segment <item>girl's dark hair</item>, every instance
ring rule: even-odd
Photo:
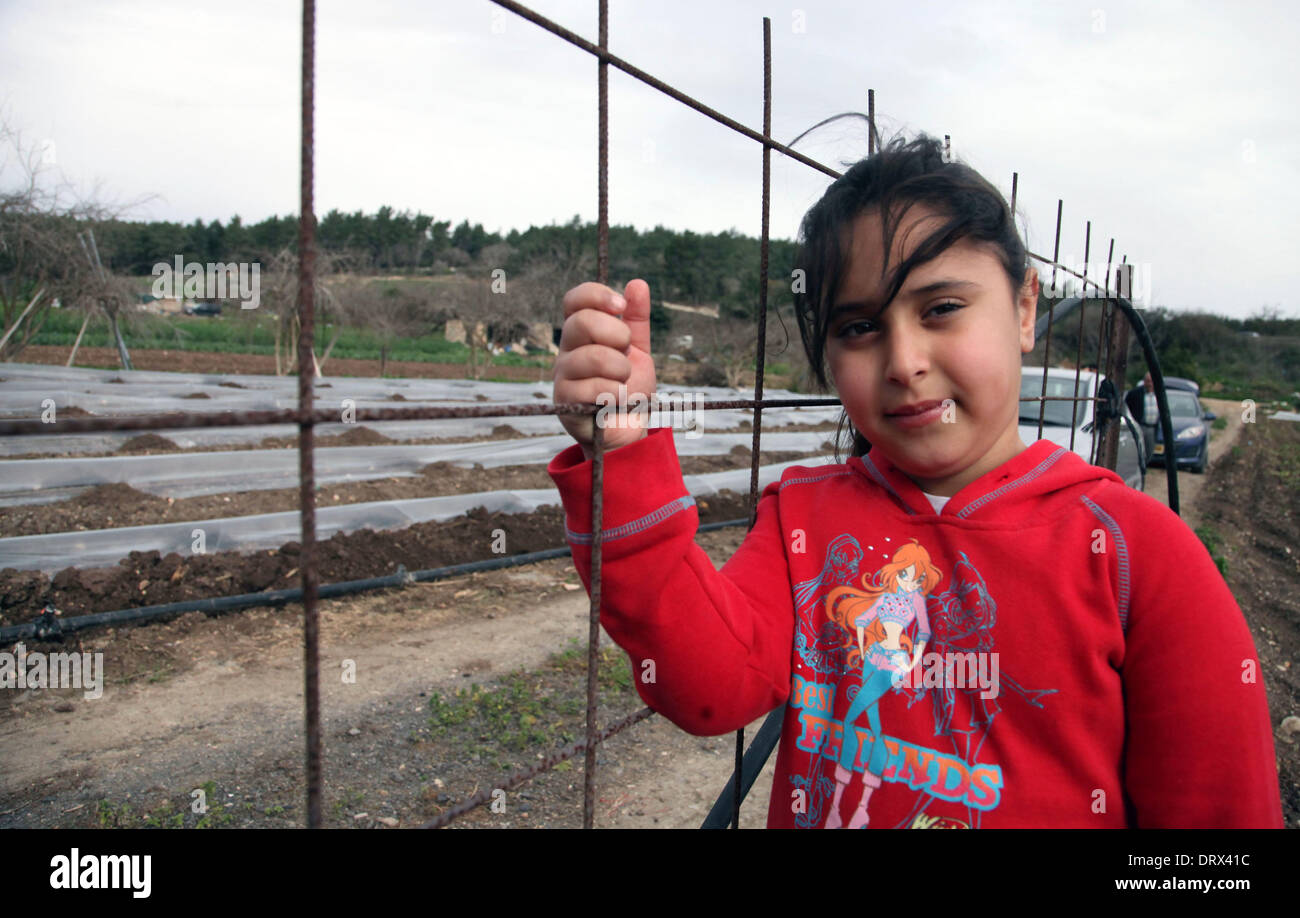
[[[829,391],[825,353],[833,299],[847,271],[850,253],[851,223],[865,211],[878,210],[883,216],[883,251],[886,265],[900,219],[911,205],[922,204],[948,220],[926,238],[888,275],[884,309],[893,301],[912,269],[933,259],[961,239],[984,243],[995,249],[1011,283],[1013,293],[1021,288],[1027,271],[1026,251],[1008,204],[998,189],[965,163],[945,160],[943,142],[922,133],[911,141],[896,136],[875,154],[859,161],[834,182],[802,219],[795,265],[797,270],[794,297],[795,313],[808,362],[822,391]],[[841,414],[836,436],[836,460],[845,427],[852,441],[852,456],[863,456],[871,449],[868,441],[854,429],[846,411]]]

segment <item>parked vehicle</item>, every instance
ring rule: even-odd
[[[209,302],[199,302],[191,304],[187,303],[184,310],[187,315],[206,316],[219,316],[221,313],[221,307],[219,303]]]
[[[1203,473],[1208,465],[1209,422],[1215,421],[1216,415],[1205,408],[1199,399],[1199,385],[1192,380],[1176,377],[1166,377],[1164,381],[1174,436],[1175,467],[1188,467],[1195,473]],[[1144,420],[1154,427],[1154,445],[1150,463],[1166,466],[1168,453],[1154,403],[1155,397],[1148,397]]]
[[[1079,371],[1076,391],[1076,369],[1049,368],[1045,391],[1043,391],[1043,367],[1022,366],[1021,398],[1036,399],[1040,394],[1050,397],[1045,401],[1020,401],[1019,435],[1026,444],[1037,441],[1040,404],[1044,406],[1042,437],[1076,453],[1087,462],[1091,462],[1096,450],[1095,408],[1097,403],[1092,401],[1050,400],[1056,398],[1092,399],[1097,396],[1102,378],[1092,371]],[[1132,489],[1143,490],[1146,458],[1138,426],[1121,399],[1120,405],[1125,419],[1120,428],[1116,472]]]

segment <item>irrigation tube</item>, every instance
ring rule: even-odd
[[[174,603],[75,616],[67,619],[57,617],[48,606],[36,620],[0,628],[0,644],[23,639],[58,641],[67,635],[95,627],[152,621],[194,611],[215,615],[253,606],[276,605],[302,600],[302,588],[190,600]],[[570,547],[564,547],[407,573],[402,565],[393,575],[328,584],[319,587],[318,597],[323,599],[380,589],[398,587],[409,583],[434,581],[460,574],[493,570],[534,563],[570,555]],[[705,524],[698,527],[698,532],[748,524],[747,517]]]

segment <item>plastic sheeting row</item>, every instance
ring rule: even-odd
[[[73,497],[98,484],[126,483],[139,490],[161,497],[181,498],[238,491],[292,488],[299,482],[299,459],[297,449],[55,459],[13,460],[4,463],[0,489],[0,507],[53,502]],[[428,463],[445,462],[468,469],[477,464],[485,468],[545,464],[574,441],[566,434],[521,439],[407,446],[324,447],[315,451],[315,478],[320,485],[415,475]],[[741,433],[693,437],[682,431],[673,432],[679,456],[725,455],[737,445],[750,446],[752,435]],[[764,433],[762,447],[770,451],[819,452],[833,432]]]
[[[67,567],[88,568],[114,565],[133,551],[171,553],[189,556],[199,544],[206,553],[274,548],[301,537],[300,513],[288,512],[201,521],[0,539],[0,569],[38,570],[50,574]],[[550,489],[495,491],[412,500],[377,502],[318,508],[316,515],[318,540],[363,529],[391,530],[425,522],[455,518],[478,506],[491,512],[524,513],[559,503],[558,491]],[[692,495],[705,496],[724,490],[747,493],[751,470],[744,468],[724,472],[685,476],[686,487]],[[760,467],[759,489],[778,479],[785,468],[797,465],[813,467],[834,462],[829,456]]]

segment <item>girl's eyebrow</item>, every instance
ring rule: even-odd
[[[938,292],[974,289],[980,289],[980,285],[972,281],[955,278],[942,278],[921,286],[906,289],[897,294],[901,298],[922,298]],[[830,315],[831,319],[844,312],[867,310],[879,311],[879,307],[874,300],[856,300],[837,304],[832,310]]]

